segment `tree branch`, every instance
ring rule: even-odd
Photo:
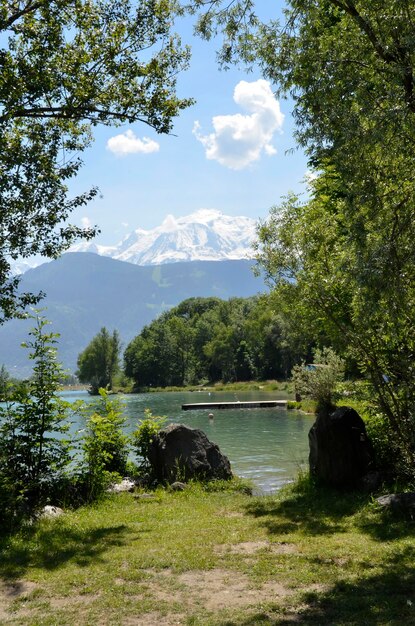
[[[37,2],[33,2],[29,0],[25,7],[9,16],[10,17],[0,23],[0,30],[5,30],[11,26],[18,20],[22,17],[30,13],[34,12],[38,9],[41,8],[44,3],[45,2],[41,0]]]
[[[402,76],[402,83],[405,93],[405,100],[411,112],[415,114],[414,78],[408,49],[395,40],[395,53],[386,50],[380,41],[369,21],[360,14],[352,0],[330,0],[333,5],[343,10],[351,16],[368,38],[379,57],[388,64],[395,64],[401,66]]]
[[[142,117],[129,114],[125,111],[119,112],[91,107],[40,107],[31,109],[24,108],[16,110],[7,114],[0,116],[0,123],[10,119],[18,118],[37,119],[48,119],[52,118],[56,119],[77,120],[86,119],[92,122],[96,121],[102,116],[106,118],[117,119],[121,121],[131,120],[143,122],[154,129],[154,125],[150,122]]]

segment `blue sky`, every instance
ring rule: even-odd
[[[127,233],[138,228],[156,228],[170,213],[176,217],[187,215],[201,208],[215,208],[229,215],[242,215],[264,220],[271,206],[288,192],[303,190],[307,165],[303,153],[297,149],[292,134],[291,101],[278,102],[273,95],[271,85],[262,79],[258,70],[248,73],[240,69],[219,71],[215,57],[215,42],[191,41],[193,51],[191,68],[179,78],[179,95],[196,98],[196,104],[182,113],[175,121],[174,136],[158,135],[144,124],[96,129],[94,145],[83,155],[84,165],[74,185],[76,192],[94,185],[99,187],[102,197],[73,213],[71,221],[78,224],[99,224],[101,232],[96,241],[105,245],[115,244]],[[269,0],[258,0],[258,4],[269,10]],[[281,8],[281,3],[277,2],[274,7]]]

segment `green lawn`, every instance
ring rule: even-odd
[[[358,625],[371,626],[415,624],[415,521],[394,518],[381,512],[368,496],[348,495],[312,489],[304,479],[301,484],[271,497],[252,497],[237,490],[206,490],[197,484],[182,492],[157,491],[146,497],[140,493],[111,496],[97,505],[70,512],[55,520],[46,520],[0,542],[0,624],[73,626],[98,625],[148,626],[181,624],[198,626],[305,625]]]

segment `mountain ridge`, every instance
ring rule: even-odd
[[[118,244],[105,246],[93,241],[88,242],[82,241],[72,246],[65,254],[87,252],[141,266],[156,265],[179,262],[237,260],[254,258],[253,244],[256,234],[256,222],[252,218],[240,216],[236,217],[228,216],[215,209],[201,209],[187,216],[176,218],[172,215],[168,215],[160,226],[147,230],[139,227],[125,236]],[[39,256],[21,259],[12,262],[12,273],[18,275],[23,274],[30,269],[51,261]]]
[[[252,296],[265,290],[264,282],[253,275],[252,261],[241,260],[179,262],[168,264],[141,266],[87,252],[72,252],[28,271],[21,278],[21,290],[36,293],[46,291],[46,298],[40,302],[39,308],[47,307],[44,314],[52,323],[51,330],[60,334],[58,358],[71,371],[75,371],[77,356],[104,325],[110,330],[117,329],[125,345],[157,316],[188,298],[217,296],[224,299]],[[26,351],[18,346],[27,339],[27,333],[34,322],[30,320],[13,320],[0,327],[0,361],[13,375],[26,376],[30,374]]]
[[[250,259],[254,258],[253,243],[255,236],[256,223],[252,218],[227,216],[217,210],[211,209],[201,209],[188,216],[176,218],[172,215],[168,215],[160,226],[150,230],[146,230],[139,228],[128,234],[118,245],[105,247],[93,243],[83,243],[72,246],[71,251],[75,252],[88,251],[93,251],[112,258],[140,265],[156,265],[184,261],[212,261]]]

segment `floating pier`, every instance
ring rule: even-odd
[[[182,410],[210,410],[215,409],[219,410],[232,409],[241,409],[264,408],[269,408],[278,407],[285,408],[287,404],[287,400],[264,400],[260,401],[242,401],[220,402],[199,403],[185,404],[182,405]]]

